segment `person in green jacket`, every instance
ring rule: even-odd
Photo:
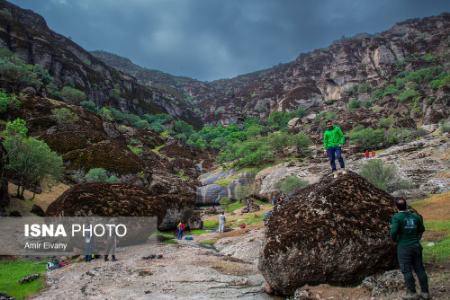
[[[327,122],[327,128],[324,133],[324,142],[323,146],[324,150],[324,154],[328,156],[332,170],[332,172],[336,172],[336,158],[338,159],[341,169],[345,169],[345,164],[342,155],[342,146],[345,142],[345,138],[343,132],[338,126],[334,126],[331,120]]]
[[[423,222],[422,217],[414,212],[407,210],[406,199],[401,198],[395,201],[398,212],[392,217],[391,224],[390,236],[393,241],[397,243],[397,254],[401,272],[403,273],[407,292],[403,299],[419,299],[418,295],[416,293],[415,281],[412,273],[413,269],[419,280],[421,290],[420,299],[426,299],[430,299],[428,284],[428,278],[423,265],[422,251],[422,247],[420,244],[420,240],[425,229]]]

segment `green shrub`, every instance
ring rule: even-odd
[[[447,121],[441,121],[440,124],[440,129],[441,133],[449,133],[450,131],[450,120],[445,120]]]
[[[394,85],[390,84],[392,85],[388,85],[384,90],[382,95],[383,97],[391,95],[395,95],[399,93],[399,92],[398,88]]]
[[[128,147],[132,153],[133,152],[135,155],[140,156],[142,154],[144,149],[143,148],[141,145],[137,146],[133,145],[128,145]]]
[[[11,109],[19,108],[21,103],[20,102],[14,95],[9,95],[4,92],[1,89],[0,92],[0,113],[4,113]]]
[[[395,122],[395,118],[392,116],[388,116],[390,117],[384,117],[380,119],[378,123],[379,127],[386,128],[388,128],[392,126]]]
[[[432,81],[431,80],[431,85],[432,89],[436,90],[446,86],[450,86],[450,73],[442,73],[442,75],[438,78]]]
[[[281,151],[290,144],[290,136],[288,133],[282,132],[274,132],[267,137],[268,142],[271,148],[275,151]]]
[[[417,83],[425,83],[430,82],[435,79],[439,77],[442,73],[442,68],[440,67],[430,67],[428,68],[424,68],[414,71],[406,73],[404,77],[406,81],[411,81]]]
[[[268,119],[267,120],[268,126],[274,130],[280,130],[287,129],[287,125],[290,119],[291,119],[291,115],[289,113],[276,111],[276,112],[271,113]]]
[[[140,120],[134,123],[133,124],[134,127],[142,129],[148,129],[150,128],[150,124],[145,120],[141,120],[143,119]]]
[[[309,146],[313,144],[309,136],[302,132],[295,135],[291,135],[290,138],[290,144],[291,144],[297,147],[297,151],[301,154],[306,156],[310,154]]]
[[[411,130],[406,128],[389,128],[385,135],[385,144],[388,145],[393,145],[407,142],[412,141],[415,137],[414,131]]]
[[[357,109],[361,107],[361,102],[359,100],[353,99],[351,100],[350,100],[348,104],[348,108],[349,110],[353,110]]]
[[[335,112],[329,111],[323,111],[318,114],[315,119],[316,123],[319,123],[324,124],[328,121],[330,120],[334,120],[337,118],[337,114]]]
[[[49,74],[46,69],[39,65],[33,65],[27,64],[21,59],[17,56],[8,50],[3,48],[0,54],[0,78],[8,82],[11,87],[15,90],[19,89],[21,87],[30,86],[36,88],[38,91],[42,88],[47,86],[53,79]]]
[[[113,121],[114,119],[111,109],[107,107],[102,107],[100,111],[100,116],[104,119],[108,121]]]
[[[78,116],[69,109],[67,108],[57,108],[52,110],[53,117],[57,120],[58,124],[72,124],[79,120]]]
[[[87,182],[111,183],[118,183],[120,180],[116,176],[112,175],[113,176],[108,176],[108,174],[106,170],[102,168],[94,168],[89,170],[87,174],[84,176],[84,180]]]
[[[363,128],[359,127],[351,130],[349,134],[350,140],[354,143],[361,149],[371,148],[375,148],[383,144],[384,140],[384,129]]]
[[[121,93],[120,86],[116,84],[113,89],[111,89],[109,94],[111,98],[116,100],[121,98]]]
[[[308,182],[299,178],[296,176],[292,175],[284,178],[281,180],[276,184],[276,188],[283,192],[288,194],[293,193],[302,188],[306,187],[308,184]]]
[[[397,96],[397,99],[401,102],[405,102],[409,100],[411,100],[415,98],[419,95],[416,90],[412,89],[406,89]]]
[[[367,180],[378,188],[388,192],[391,192],[402,189],[407,189],[412,187],[412,184],[407,181],[401,179],[398,173],[397,168],[393,165],[385,164],[382,160],[378,159],[373,159],[365,163],[361,168],[360,175],[367,179]]]
[[[62,99],[67,102],[76,104],[80,104],[81,102],[86,100],[86,96],[84,92],[77,89],[69,86],[64,86],[60,93]]]
[[[92,112],[97,113],[99,109],[98,108],[95,103],[91,100],[80,101],[80,106],[84,108],[84,109]]]

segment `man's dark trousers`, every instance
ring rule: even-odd
[[[397,247],[397,251],[398,259],[401,271],[404,276],[406,288],[411,292],[416,293],[415,281],[412,273],[413,269],[419,280],[420,285],[422,293],[428,293],[428,278],[423,265],[422,256],[422,246],[419,244],[414,244],[414,245],[403,247]]]
[[[327,149],[327,155],[329,158],[332,171],[336,171],[336,157],[338,160],[341,168],[345,168],[345,165],[344,160],[342,156],[342,152],[341,147],[331,147]]]

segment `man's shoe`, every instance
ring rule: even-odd
[[[109,261],[108,256],[109,255],[105,255],[104,257],[104,261]]]
[[[405,300],[418,300],[419,298],[419,296],[415,293],[408,291],[402,296],[402,299]]]
[[[117,261],[116,257],[113,255],[112,257],[112,261]]]
[[[431,297],[429,293],[422,293],[424,292],[420,293],[420,299],[424,300],[428,300],[432,298]]]
[[[342,174],[344,175],[348,173],[347,172],[344,168],[344,170],[342,170]]]
[[[338,173],[336,172],[334,172],[333,177],[333,178],[337,178],[338,177]]]

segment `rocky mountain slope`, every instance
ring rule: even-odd
[[[71,86],[84,91],[88,98],[92,100],[99,106],[111,106],[138,114],[164,112],[183,119],[195,125],[200,125],[200,120],[194,113],[187,102],[181,101],[171,94],[159,89],[146,87],[139,84],[135,78],[108,66],[68,38],[54,32],[47,25],[45,20],[39,15],[29,10],[22,9],[5,1],[0,1],[0,47],[9,49],[29,64],[37,64],[48,70],[58,88],[65,86]],[[2,82],[1,87],[8,87],[8,83]],[[47,91],[37,91],[46,95]]]
[[[249,116],[265,118],[274,111],[294,110],[300,107],[316,112],[333,109],[342,110],[352,99],[359,100],[363,103],[374,102],[374,92],[403,72],[407,72],[434,66],[441,66],[448,70],[450,14],[443,14],[439,16],[408,20],[397,24],[387,31],[375,35],[361,34],[354,37],[342,39],[333,43],[329,47],[302,54],[294,61],[267,69],[229,79],[218,80],[206,83],[172,76],[141,68],[122,58],[103,52],[94,54],[109,65],[137,77],[139,81],[147,85],[166,86],[179,91],[187,100],[199,104],[203,121],[209,123],[231,123]],[[404,105],[400,105],[393,97],[386,97],[380,104],[388,114],[399,113],[422,121],[426,124],[434,123],[448,116],[448,112],[441,113],[443,107],[449,106],[448,99],[440,90],[422,90],[416,105],[418,113],[405,112]],[[425,100],[434,98],[434,103]],[[352,115],[347,115],[346,119],[352,119]],[[375,114],[368,112],[370,118]]]

